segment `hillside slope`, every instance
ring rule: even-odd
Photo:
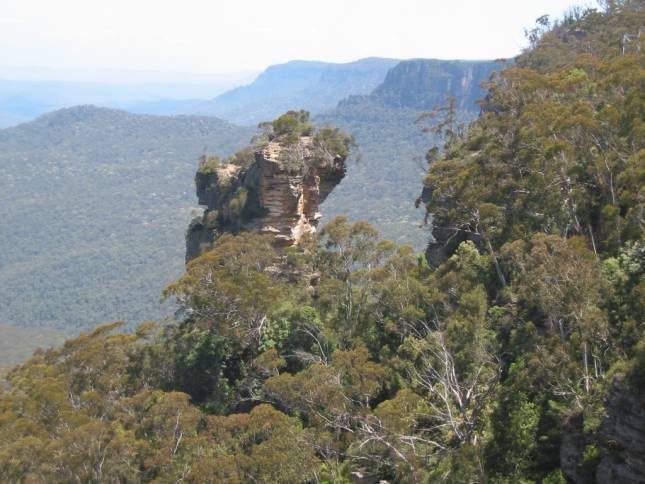
[[[120,111],[84,106],[54,112],[27,124],[0,131],[0,322],[22,325],[44,325],[62,327],[88,327],[109,319],[120,318],[135,321],[163,315],[158,301],[161,288],[183,270],[183,233],[195,203],[192,188],[196,160],[205,148],[226,154],[241,146],[253,131],[214,118],[189,116],[167,117],[136,115]]]
[[[428,245],[427,260],[441,274],[468,250],[488,260],[488,275],[482,307],[489,307],[484,327],[495,335],[503,369],[492,414],[488,469],[488,482],[645,483],[645,276],[645,65],[640,37],[645,20],[643,0],[606,1],[605,10],[573,9],[555,24],[542,17],[529,35],[531,46],[492,83],[481,115],[464,134],[445,133],[443,154],[433,162],[424,181],[422,198],[433,217],[434,242]],[[468,299],[475,291],[455,296],[462,311],[475,307]],[[445,326],[448,332],[464,331],[461,316]]]

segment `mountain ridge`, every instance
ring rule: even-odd
[[[383,80],[388,70],[400,61],[396,59],[370,57],[346,63],[333,63],[318,61],[295,60],[282,64],[271,65],[255,79],[252,83],[232,89],[205,103],[194,111],[200,114],[212,114],[239,124],[256,124],[261,121],[273,119],[282,113],[292,109],[304,109],[314,113],[333,108],[339,100],[350,94],[368,93]]]
[[[194,83],[146,82],[119,83],[90,81],[32,80],[16,80],[0,78],[0,128],[14,126],[23,122],[28,122],[45,113],[72,106],[90,104],[142,113],[152,111],[151,114],[174,114],[180,112],[187,112],[200,102],[223,92],[232,87],[230,82],[217,83],[213,82]]]

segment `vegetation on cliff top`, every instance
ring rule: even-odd
[[[304,137],[311,138],[313,142],[312,146],[317,150],[320,158],[334,158],[339,157],[345,159],[349,156],[351,147],[355,144],[353,137],[339,128],[323,127],[318,128],[310,120],[310,112],[302,111],[288,111],[274,120],[260,123],[257,127],[262,131],[253,137],[250,145],[240,150],[227,158],[221,159],[217,156],[203,156],[199,161],[198,174],[209,174],[230,164],[245,168],[251,165],[255,160],[254,153],[263,150],[271,141],[279,142],[285,152],[289,147],[295,144]],[[297,157],[302,160],[302,156]]]
[[[614,392],[626,391],[643,398],[645,251],[643,243],[644,168],[642,122],[645,107],[642,54],[619,49],[621,36],[645,23],[640,1],[610,2],[604,12],[580,11],[537,36],[519,62],[494,79],[481,117],[467,129],[452,127],[446,148],[427,172],[428,206],[442,227],[469,235],[440,266],[431,267],[409,247],[381,240],[370,224],[337,218],[297,248],[278,249],[262,234],[222,235],[210,251],[189,263],[185,275],[166,289],[166,296],[176,298],[185,316],[174,326],[141,325],[136,334],[117,334],[118,324],[107,325],[32,358],[9,374],[9,388],[0,393],[0,474],[9,480],[159,482],[351,482],[357,473],[397,482],[566,482],[565,477],[587,483],[615,457],[638,472],[639,460],[627,458],[633,450],[605,434]],[[578,52],[578,31],[587,36],[585,52]]]
[[[214,240],[223,232],[236,233],[247,229],[257,230],[261,219],[270,213],[265,200],[280,198],[284,212],[274,206],[277,213],[272,216],[288,221],[292,217],[298,217],[296,202],[307,198],[309,216],[313,214],[332,188],[343,178],[353,138],[340,129],[328,127],[319,128],[309,121],[309,113],[305,111],[289,111],[273,121],[260,124],[261,133],[253,137],[250,145],[227,159],[203,157],[195,178],[199,203],[207,207],[203,215],[194,219],[189,226],[186,235],[188,261],[211,249]],[[305,190],[318,190],[322,184],[322,190],[309,193]],[[279,185],[286,181],[290,187]],[[268,230],[277,230],[275,226],[270,226]],[[271,166],[275,161],[280,167]]]

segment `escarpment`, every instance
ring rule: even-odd
[[[314,233],[320,217],[319,206],[345,175],[345,164],[349,151],[350,137],[338,130],[327,128],[316,130],[308,123],[308,113],[288,114],[262,127],[270,129],[265,140],[255,147],[247,149],[228,160],[203,160],[196,176],[196,189],[199,203],[206,206],[203,215],[193,220],[188,228],[186,260],[190,260],[211,249],[213,243],[220,234],[227,232],[253,231],[273,235],[276,245],[285,246],[296,244],[305,234]],[[294,125],[286,128],[279,123],[286,116],[297,120]]]

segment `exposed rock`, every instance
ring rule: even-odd
[[[590,483],[594,482],[593,475],[593,468],[583,464],[583,456],[586,448],[592,441],[591,437],[585,434],[583,428],[583,418],[582,414],[576,414],[569,419],[565,426],[562,436],[560,447],[560,464],[562,472],[572,481],[576,483]]]
[[[425,255],[429,264],[434,267],[438,266],[450,257],[461,243],[468,240],[474,242],[477,246],[481,245],[480,237],[476,234],[438,226],[432,225],[432,240],[427,244]],[[417,204],[419,206],[421,202],[425,205],[432,200],[432,190],[429,186],[424,186],[422,192]],[[431,214],[430,213],[426,212],[426,222]]]
[[[499,69],[500,64],[495,61],[464,61],[429,59],[411,59],[399,63],[389,71],[383,83],[376,88],[370,96],[389,106],[406,107],[422,111],[432,110],[438,105],[445,105],[447,97],[456,97],[458,109],[471,109],[475,106],[475,102],[485,96],[486,90],[481,86],[482,82],[487,81],[494,70]]]
[[[598,430],[592,434],[585,434],[583,430],[583,418],[580,413],[570,419],[562,436],[560,451],[560,464],[563,472],[572,483],[606,483],[645,484],[645,394],[624,382],[622,377],[617,377],[607,398],[606,408],[607,415]],[[585,462],[584,454],[589,444],[598,447],[601,453],[599,461]]]
[[[609,454],[602,459],[596,470],[596,482],[613,482],[641,484],[645,484],[645,393],[629,387],[616,380],[607,405],[608,415],[601,427],[600,433]]]
[[[245,168],[231,163],[208,169],[200,169],[195,177],[199,204],[207,206],[203,216],[192,221],[187,234],[187,262],[210,249],[214,240],[223,232],[237,232],[251,230],[273,235],[277,244],[285,246],[295,244],[306,234],[315,232],[320,217],[318,207],[345,175],[345,157],[334,153],[322,142],[311,136],[300,136],[295,139],[284,136],[274,139],[254,153],[254,161]]]

